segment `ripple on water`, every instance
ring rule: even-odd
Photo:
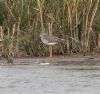
[[[87,66],[74,66],[62,65],[60,66],[56,65],[52,65],[42,66],[38,64],[28,65],[21,66],[23,65],[9,66],[8,67],[6,66],[0,67],[0,93],[3,94],[11,94],[12,91],[12,94],[48,94],[100,94],[100,72],[99,70],[87,69],[81,69],[79,68],[84,68]],[[96,69],[96,66],[95,67]]]

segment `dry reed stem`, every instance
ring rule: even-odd
[[[2,56],[3,50],[3,43],[2,45],[3,37],[3,28],[4,27],[0,26],[0,58]]]
[[[44,32],[44,28],[43,21],[43,17],[42,14],[43,16],[42,12],[43,14],[42,5],[40,1],[41,0],[37,0],[37,3],[39,8],[40,16],[41,24],[42,32]]]

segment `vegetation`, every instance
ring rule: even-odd
[[[3,36],[2,47],[2,55],[5,57],[14,56],[12,57],[24,56],[28,55],[29,56],[47,56],[48,54],[48,47],[41,42],[39,37],[39,33],[44,31],[45,32],[52,33],[52,34],[61,38],[64,38],[66,42],[62,45],[55,45],[53,48],[53,53],[58,55],[63,53],[67,54],[78,53],[83,53],[94,51],[99,51],[100,45],[99,40],[100,42],[100,33],[99,35],[100,29],[100,0],[1,0],[0,3],[0,24],[2,27]]]

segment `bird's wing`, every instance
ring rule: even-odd
[[[45,38],[51,42],[58,42],[59,38],[55,36],[52,36],[48,35],[50,36],[45,36]]]

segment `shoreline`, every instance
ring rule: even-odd
[[[100,58],[95,56],[64,56],[66,57],[61,56],[57,56],[52,58],[46,57],[28,57],[24,58],[26,57],[20,58],[14,58],[13,66],[14,64],[17,65],[17,64],[20,65],[18,64],[25,65],[26,63],[26,65],[30,64],[34,64],[47,63],[47,62],[51,64],[52,64],[56,65],[54,64],[59,65],[100,65]],[[3,58],[3,59],[0,60],[0,65],[5,64],[3,65],[7,64],[7,60]]]

